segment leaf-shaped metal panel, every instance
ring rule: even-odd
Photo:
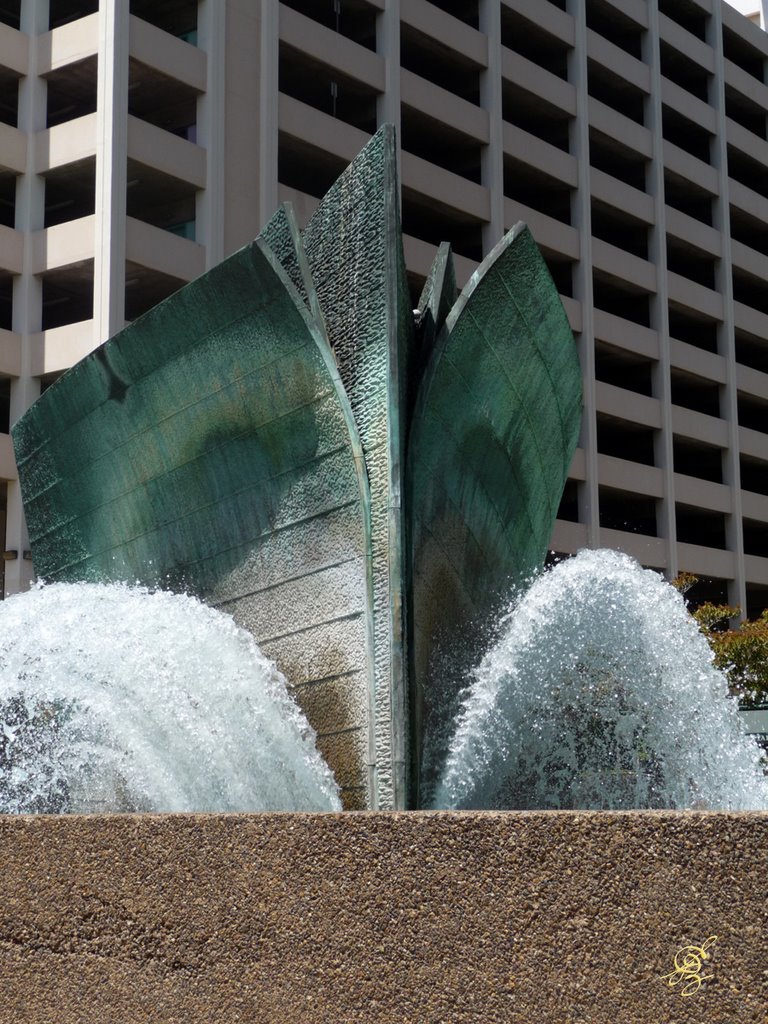
[[[412,643],[411,678],[414,754],[423,792],[440,759],[445,736],[441,732],[454,713],[459,687],[487,641],[489,618],[513,583],[542,564],[577,440],[581,409],[581,382],[576,350],[564,309],[540,253],[527,228],[520,223],[501,241],[473,276],[446,320],[420,387],[411,430],[408,458],[408,489],[412,590]]]
[[[136,581],[194,592],[231,612],[281,665],[318,732],[319,743],[342,785],[346,806],[366,807],[370,799],[367,759],[371,692],[368,490],[357,433],[329,345],[269,247],[257,240],[164,302],[85,358],[48,390],[14,428],[14,441],[37,575],[50,580]]]

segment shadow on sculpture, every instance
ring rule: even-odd
[[[441,246],[414,316],[409,299],[398,210],[394,130],[385,125],[332,187],[302,232],[286,203],[256,240],[140,318],[71,369],[34,404],[12,431],[37,576],[50,581],[128,581],[188,591],[234,615],[287,676],[342,789],[344,807],[389,809],[424,805],[442,752],[442,723],[451,716],[465,668],[477,659],[483,639],[479,629],[514,583],[542,564],[577,438],[581,406],[580,372],[567,317],[529,230],[518,224],[487,257],[458,298],[449,246]]]

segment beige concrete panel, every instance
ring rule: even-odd
[[[561,295],[560,298],[567,315],[571,329],[575,333],[580,333],[583,328],[583,312],[581,302],[568,296]]]
[[[660,38],[672,46],[679,52],[698,64],[711,74],[715,74],[715,56],[712,47],[702,40],[697,38],[668,16],[660,12],[659,17]]]
[[[410,153],[402,152],[402,187],[422,195],[428,203],[442,205],[470,214],[479,220],[486,221],[490,219],[490,198],[488,189],[446,170]]]
[[[744,517],[765,522],[768,522],[768,496],[745,490],[741,490],[742,513]]]
[[[700,160],[681,148],[664,139],[661,144],[663,153],[663,161],[665,167],[679,176],[695,184],[713,196],[717,195],[719,191],[718,173],[716,169]]]
[[[18,333],[0,328],[0,373],[4,376],[17,377],[21,375],[22,369],[21,337]]]
[[[502,46],[502,74],[504,78],[572,116],[576,116],[576,91],[574,86],[517,53]]]
[[[403,239],[404,254],[407,271],[418,275],[423,278],[427,278],[435,256],[435,247],[432,243],[422,240],[410,235],[404,234]]]
[[[531,22],[538,29],[543,29],[548,33],[571,47],[575,47],[575,25],[573,16],[551,4],[542,4],[540,0],[501,0],[502,5],[514,11]]]
[[[763,372],[748,366],[741,364],[737,364],[736,369],[736,381],[738,390],[762,398],[768,399],[768,373]]]
[[[742,125],[726,117],[726,142],[764,166],[768,165],[768,142],[754,134]]]
[[[696,219],[670,206],[665,206],[665,222],[667,234],[707,254],[718,258],[722,257],[722,237],[720,232]]]
[[[94,112],[37,133],[35,137],[35,166],[40,173],[84,159],[95,156],[97,147],[96,143],[97,133],[97,114]]]
[[[637,59],[615,44],[593,30],[587,29],[587,52],[588,58],[594,60],[605,68],[647,94],[650,93],[650,69],[648,65]]]
[[[580,240],[578,230],[514,200],[504,198],[504,222],[505,230],[510,230],[518,221],[522,221],[528,225],[537,243],[548,254],[563,255],[574,261],[580,259]]]
[[[724,62],[724,79],[727,84],[746,98],[758,104],[768,110],[768,86],[760,82],[753,76],[736,64],[726,58]]]
[[[595,308],[594,313],[594,326],[595,338],[639,354],[654,360],[659,359],[659,341],[657,332],[651,328],[647,328],[618,316]]]
[[[689,572],[702,576],[712,576],[729,580],[735,577],[736,558],[733,552],[714,549],[692,544],[678,543],[677,547],[681,571]]]
[[[722,321],[724,316],[723,298],[720,294],[681,275],[668,271],[667,277],[669,298],[674,303],[698,313],[703,313],[715,320]]]
[[[690,120],[699,127],[707,130],[710,134],[715,135],[717,130],[717,116],[713,107],[699,99],[689,92],[670,80],[662,77],[661,86],[662,101],[669,106]]]
[[[598,131],[628,148],[650,159],[652,155],[653,147],[651,133],[645,128],[593,97],[588,97],[588,112],[589,124]]]
[[[582,481],[586,479],[586,454],[584,448],[578,447],[575,451],[573,456],[571,465],[568,471],[568,478],[574,480]]]
[[[768,315],[763,313],[735,300],[733,306],[734,320],[735,326],[759,338],[768,338]]]
[[[657,275],[656,268],[652,263],[594,236],[592,242],[593,266],[609,276],[629,284],[634,292],[638,290],[654,294],[657,287]]]
[[[29,67],[29,36],[4,23],[0,23],[0,66],[16,72],[20,75],[28,75]]]
[[[639,464],[615,457],[602,454],[598,454],[598,479],[600,484],[606,486],[637,494],[660,498],[664,495],[664,471],[658,468]]]
[[[404,233],[403,244],[406,267],[408,271],[426,278],[434,260],[437,248],[431,243]],[[477,264],[473,261],[454,253],[453,258],[457,284],[459,288],[463,287],[477,268]]]
[[[128,157],[171,176],[194,185],[198,188],[204,188],[206,184],[206,153],[203,147],[190,142],[136,117],[128,116]]]
[[[716,382],[720,384],[725,384],[727,379],[727,366],[725,358],[714,353],[707,352],[688,343],[675,339],[670,339],[670,361],[672,366]]]
[[[578,161],[571,155],[517,126],[503,122],[503,151],[520,161],[574,188],[579,186]]]
[[[92,319],[51,329],[31,336],[28,343],[30,348],[30,371],[33,376],[43,376],[53,373],[62,373],[88,354],[97,346],[97,341],[94,337],[94,324]]]
[[[434,120],[447,125],[452,129],[482,143],[488,144],[490,136],[490,125],[488,112],[434,84],[404,68],[400,72],[401,103],[405,106],[418,110]]]
[[[672,405],[671,410],[672,428],[675,435],[694,440],[698,440],[724,449],[728,447],[728,423],[724,420],[692,410],[678,406]]]
[[[764,433],[745,427],[739,427],[738,433],[739,437],[739,449],[741,453],[764,460],[768,457],[768,439]]]
[[[79,263],[94,257],[96,218],[94,214],[32,233],[30,240],[31,244],[32,272],[36,274],[49,270]]]
[[[734,267],[741,269],[764,282],[768,280],[768,256],[732,238],[730,242],[731,248],[732,263]]]
[[[482,67],[488,67],[488,50],[486,37],[478,31],[456,18],[442,11],[424,0],[407,0],[401,6],[401,22],[437,41],[443,46]]]
[[[648,19],[647,0],[610,0],[610,5],[643,28],[648,28]]]
[[[765,197],[761,195],[742,183],[729,178],[728,183],[729,201],[736,208],[765,223],[768,224],[768,211]]]
[[[729,514],[733,511],[732,491],[728,486],[675,472],[674,477],[676,500],[683,504],[689,505],[708,510]]]
[[[178,38],[135,16],[131,16],[129,24],[129,56],[142,63],[188,85],[199,92],[205,92],[207,77],[207,57],[204,51]]]
[[[18,173],[22,173],[26,170],[27,140],[26,135],[18,129],[0,122],[0,167]]]
[[[343,121],[332,117],[280,92],[278,106],[278,115],[280,131],[307,143],[321,151],[335,154],[346,162],[350,162],[369,140],[369,135]]]
[[[599,529],[599,546],[621,551],[635,558],[644,566],[662,569],[667,566],[666,542],[664,539],[603,528]]]
[[[588,546],[587,527],[583,524],[557,519],[555,523],[549,545],[550,550],[571,554],[575,554],[579,550]]]
[[[596,168],[592,167],[590,171],[590,187],[592,196],[613,207],[632,216],[649,225],[654,223],[654,206],[653,197]]]
[[[201,275],[205,268],[205,259],[204,248],[197,243],[131,217],[126,217],[126,260],[185,281],[190,281]]]
[[[280,183],[278,189],[278,197],[279,203],[290,202],[293,206],[297,222],[300,229],[304,228],[318,205],[320,199]]]
[[[0,479],[6,480],[16,480],[18,476],[16,467],[11,438],[9,434],[0,433]]]
[[[0,267],[15,274],[21,274],[23,267],[24,245],[24,236],[21,232],[0,224]]]
[[[760,29],[757,25],[750,22],[734,7],[729,3],[725,2],[721,4],[723,26],[729,29],[739,36],[748,41],[750,45],[761,51],[764,56],[768,58],[768,34]],[[756,2],[755,7],[759,6]]]
[[[385,59],[338,33],[327,28],[316,21],[281,3],[280,7],[279,30],[280,40],[311,58],[360,82],[364,83],[379,92],[383,92],[385,88]]]
[[[595,381],[596,405],[597,411],[622,419],[656,429],[660,429],[662,422],[660,403],[658,399],[638,394],[600,381]]]
[[[80,61],[98,53],[98,12],[60,26],[42,35],[37,41],[37,74],[43,75],[57,68]]]
[[[763,585],[768,585],[768,558],[752,555],[744,555],[744,561],[746,578],[748,582]]]

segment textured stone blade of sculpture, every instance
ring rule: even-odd
[[[345,808],[406,807],[418,798],[423,753],[440,745],[424,736],[437,706],[429,692],[448,656],[467,664],[477,652],[477,641],[457,647],[513,580],[541,565],[576,441],[580,412],[580,378],[573,339],[554,285],[527,229],[518,224],[485,260],[457,300],[450,247],[441,246],[414,319],[409,297],[399,216],[394,129],[384,125],[333,186],[301,232],[288,205],[282,206],[258,238],[111,338],[61,377],[14,426],[13,436],[36,573],[45,580],[127,581],[190,592],[233,615],[286,674],[340,785]]]

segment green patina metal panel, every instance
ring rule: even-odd
[[[457,291],[455,271],[451,247],[448,243],[441,243],[420,296],[416,312],[418,330],[416,352],[414,356],[411,386],[412,398],[411,407],[416,398],[417,387],[432,355],[439,334],[457,298]]]
[[[490,617],[513,584],[542,565],[578,436],[581,413],[581,379],[575,344],[560,298],[530,232],[521,223],[502,240],[474,275],[445,321],[419,390],[409,441],[408,494],[412,588],[411,677],[415,773],[423,792],[441,754],[441,724],[451,719],[459,688],[487,640]]]
[[[14,440],[36,570],[46,580],[127,580],[191,591],[231,612],[281,664],[319,734],[319,745],[335,771],[347,806],[366,807],[372,800],[368,775],[370,673],[368,486],[357,433],[328,343],[270,249],[257,240],[141,318],[78,364],[47,391],[14,428]],[[282,236],[290,238],[290,218],[282,217]]]
[[[360,434],[371,491],[371,523],[375,698],[374,759],[376,764],[378,805],[382,809],[406,806],[407,725],[405,679],[405,564],[402,495],[405,393],[412,342],[412,319],[400,231],[394,128],[384,125],[324,197],[303,234],[308,260],[328,328],[329,337]]]

